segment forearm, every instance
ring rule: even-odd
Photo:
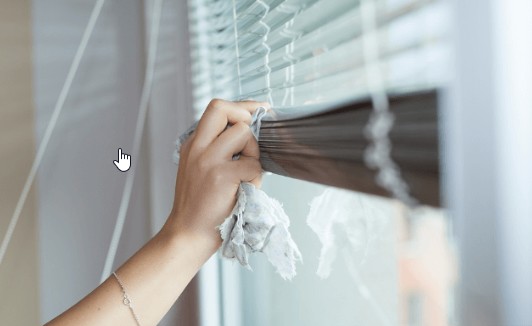
[[[217,249],[219,242],[212,239],[203,238],[190,233],[181,232],[172,224],[173,218],[170,218],[164,228],[122,266],[116,271],[123,283],[132,302],[135,311],[143,325],[156,325],[167,312],[202,265]],[[115,278],[111,276],[91,293],[67,311],[48,324],[51,325],[135,325],[135,321],[131,312],[127,306],[123,304],[122,291],[119,284]]]
[[[236,202],[236,196],[240,183],[244,181],[260,185],[261,168],[259,160],[259,147],[249,127],[252,114],[258,106],[268,107],[268,103],[259,103],[250,101],[236,102],[212,100],[199,122],[196,130],[181,147],[173,209],[163,229],[123,265],[117,270],[117,274],[124,286],[141,325],[156,325],[163,317],[180,295],[186,286],[204,263],[221,246],[221,238],[216,229],[231,212]],[[135,319],[128,306],[124,304],[121,286],[114,276],[110,276],[104,283],[70,309],[49,323],[49,325],[136,325]],[[239,154],[239,160],[233,160],[234,154]]]

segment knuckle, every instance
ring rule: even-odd
[[[252,121],[252,117],[250,113],[246,111],[242,110],[239,112],[238,113],[238,119],[240,120],[233,125],[234,126],[238,124],[242,124],[243,125],[238,127],[244,129],[244,126],[248,127],[249,130],[249,125],[250,125]]]
[[[211,110],[216,109],[223,105],[225,102],[224,100],[217,98],[213,98],[209,103],[207,107],[207,110]]]

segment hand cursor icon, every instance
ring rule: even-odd
[[[118,151],[118,162],[117,160],[113,161],[115,165],[120,171],[125,172],[129,170],[131,165],[131,156],[127,154],[123,153],[121,148],[119,148]]]

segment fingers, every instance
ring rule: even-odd
[[[252,182],[255,186],[259,187],[260,185],[262,170],[260,163],[258,159],[242,156],[239,160],[228,162],[226,164],[226,170],[229,175],[233,178],[242,182]]]
[[[249,181],[248,182],[252,183],[256,188],[260,188],[262,183],[262,178],[263,172],[261,167],[261,169],[260,174],[255,178]],[[260,165],[260,162],[259,163]]]
[[[211,143],[224,131],[228,124],[235,124],[239,122],[250,124],[252,113],[260,106],[269,107],[268,103],[249,101],[233,102],[215,99],[210,102],[201,119],[196,130],[195,141],[199,146],[206,147]]]
[[[243,122],[239,122],[230,127],[220,134],[209,147],[206,153],[206,157],[220,158],[227,160],[231,160],[234,154],[240,154],[244,156],[251,157],[258,159],[259,157],[259,148],[257,142],[254,137],[249,126]]]
[[[250,109],[252,114],[258,107],[264,107],[269,110],[271,107],[270,103],[266,102],[259,102],[251,100],[243,100],[241,101],[235,102],[231,102],[241,107],[248,110]]]
[[[258,159],[260,155],[257,142],[250,129],[251,118],[252,114],[258,107],[262,106],[268,109],[271,106],[267,103],[251,101],[231,102],[220,100],[212,100],[199,122],[195,132],[191,137],[192,146],[206,150],[201,154],[203,162],[217,162],[224,161],[222,168],[226,177],[243,182],[252,182],[256,187],[260,187],[262,170]],[[233,154],[241,154],[240,160],[232,161]]]

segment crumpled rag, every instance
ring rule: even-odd
[[[265,192],[257,188],[251,183],[243,182],[239,187],[236,204],[231,213],[218,228],[223,241],[220,252],[223,257],[230,259],[236,259],[243,266],[251,270],[249,263],[249,255],[254,252],[263,252],[283,279],[292,279],[296,274],[296,262],[302,260],[301,254],[291,235],[288,230],[290,222],[280,203],[274,199],[269,197]],[[257,140],[260,129],[261,118],[266,114],[266,109],[261,107],[256,110],[252,119],[251,130]],[[176,143],[176,150],[174,154],[174,162],[178,164],[181,144],[192,134],[198,124],[195,124],[179,137]],[[238,159],[240,155],[235,155],[233,159]]]

